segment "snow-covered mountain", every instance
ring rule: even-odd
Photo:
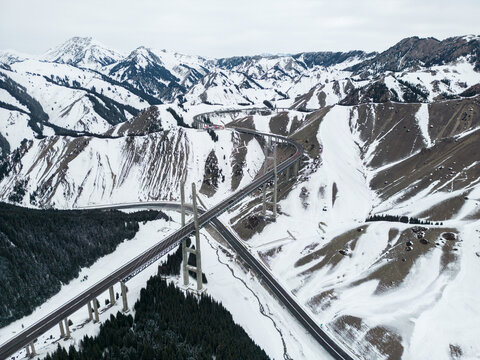
[[[0,50],[0,67],[3,65],[10,65],[16,62],[22,61],[26,59],[33,57],[16,51],[14,50]]]
[[[125,58],[109,67],[107,74],[114,79],[122,83],[126,83],[144,92],[157,98],[159,102],[163,101],[170,102],[174,100],[180,95],[184,94],[191,85],[199,81],[208,71],[202,58],[185,56],[165,51],[155,52],[144,47],[139,47],[133,51]]]
[[[223,103],[227,102],[241,104],[260,104],[265,100],[276,103],[281,107],[299,107],[296,100],[300,97],[310,92],[315,87],[322,87],[326,83],[348,77],[350,73],[343,70],[374,55],[358,51],[353,51],[346,53],[336,52],[299,53],[295,55],[273,56],[237,57],[217,60],[217,65],[220,69],[215,72],[215,79],[222,78],[222,81],[204,81],[198,85],[199,89],[195,87],[186,95],[187,100],[193,92],[193,102],[201,95],[200,101],[211,103]]]
[[[474,65],[475,70],[480,70],[480,37],[475,35],[468,35],[448,38],[442,41],[432,38],[426,38],[412,37],[404,39],[392,47],[372,58],[352,66],[351,69],[356,74],[380,74],[388,71],[399,72],[417,67],[430,67],[455,63],[460,59],[464,58]]]
[[[3,158],[0,169],[0,199],[31,206],[68,207],[99,203],[161,199],[179,199],[179,179],[197,183],[208,206],[217,202],[259,174],[264,161],[261,140],[222,130],[216,136],[191,128],[194,114],[225,109],[237,109],[237,113],[209,115],[213,123],[234,123],[292,137],[307,149],[299,178],[282,182],[279,188],[279,216],[274,224],[261,216],[258,195],[246,199],[222,218],[246,241],[251,250],[314,315],[322,326],[360,358],[476,358],[479,353],[480,294],[473,274],[480,272],[480,181],[480,74],[478,66],[480,37],[464,36],[444,40],[409,38],[380,53],[349,52],[341,53],[325,52],[209,59],[140,47],[124,57],[102,56],[110,52],[89,41],[73,39],[52,57],[36,58],[3,51],[0,56],[0,142]],[[400,217],[417,218],[428,224],[410,224]],[[248,108],[269,106],[271,110],[253,111]]]
[[[3,87],[5,105],[0,107],[5,119],[26,117],[29,131],[40,136],[68,131],[102,133],[110,126],[126,120],[143,108],[156,104],[176,102],[186,109],[202,104],[214,104],[222,106],[262,106],[267,101],[277,107],[291,107],[297,109],[317,109],[336,104],[352,105],[360,103],[393,101],[398,102],[429,102],[441,99],[468,97],[478,93],[479,74],[477,70],[479,41],[476,35],[443,40],[408,38],[382,53],[366,53],[361,51],[300,53],[293,55],[274,55],[237,57],[214,60],[180,54],[164,50],[160,51],[139,47],[125,57],[90,38],[75,37],[39,57],[20,54],[13,51],[3,51],[0,56],[2,78],[9,79],[26,90],[18,92]],[[33,111],[24,109],[18,113],[18,103],[30,101],[22,98],[32,98],[38,104]],[[12,137],[14,122],[10,121],[8,136],[5,129],[1,135],[5,138]],[[9,145],[14,148],[19,144],[18,140]]]
[[[72,65],[86,68],[97,69],[121,60],[124,57],[119,53],[108,48],[89,37],[73,37],[57,47],[51,49],[41,56],[41,59],[46,61]]]

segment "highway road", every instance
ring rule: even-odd
[[[0,346],[0,360],[6,358],[31,342],[64,319],[85,305],[92,299],[104,292],[110,287],[121,281],[128,279],[152,262],[176,247],[182,239],[194,233],[194,225],[192,220],[183,227],[169,235],[165,239],[133,259],[83,292],[67,302],[59,308],[27,328]],[[245,248],[240,242],[216,217],[253,192],[267,182],[274,178],[273,168],[210,209],[201,213],[198,218],[199,226],[202,227],[210,221],[231,245],[238,254],[265,283],[278,298],[328,352],[336,359],[352,359],[350,355],[334,341],[319,327],[293,298],[289,292],[285,291],[265,267],[260,264]],[[278,164],[277,168],[279,173],[285,170],[301,159],[303,152],[302,146],[296,142],[285,137],[241,128],[234,128],[239,132],[259,136],[271,137],[272,139],[292,145],[292,153],[287,159]],[[207,114],[200,114],[199,117]]]

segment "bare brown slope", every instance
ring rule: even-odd
[[[423,137],[417,123],[415,116],[420,106],[419,104],[410,104],[386,103],[385,104],[365,105],[360,105],[353,108],[358,114],[358,118],[355,123],[355,119],[352,115],[351,122],[351,127],[358,131],[363,142],[361,149],[364,158],[371,146],[377,141],[379,142],[376,150],[371,159],[365,159],[368,165],[374,168],[400,160],[421,149],[424,145]]]
[[[404,192],[399,201],[407,200],[428,187],[433,183],[438,182],[431,188],[430,192],[464,189],[470,185],[478,182],[480,178],[480,129],[457,140],[450,138],[439,140],[432,148],[424,149],[418,153],[391,167],[380,172],[372,179],[370,186],[385,200],[400,193]],[[444,210],[432,208],[436,213],[424,213],[423,216],[435,217],[435,220],[448,219],[451,215],[452,206],[445,206]],[[456,211],[462,205],[463,201],[456,205]]]
[[[436,140],[457,135],[474,128],[480,127],[480,97],[458,100],[436,102],[429,104],[430,125],[429,134],[432,140]]]

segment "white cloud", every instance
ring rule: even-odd
[[[477,16],[480,12],[480,3],[475,0],[452,1],[440,0],[356,0],[317,1],[313,0],[245,0],[241,1],[209,0],[180,0],[174,1],[152,0],[127,1],[123,0],[84,1],[62,0],[0,0],[0,49],[11,48],[26,52],[41,53],[72,36],[91,36],[113,48],[127,52],[141,45],[157,48],[167,48],[186,53],[215,57],[247,54],[308,51],[361,49],[369,51],[376,50],[381,51],[407,36],[433,36],[438,38],[480,32]]]

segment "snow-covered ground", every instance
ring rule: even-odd
[[[477,284],[480,271],[480,225],[477,221],[461,227],[460,237],[464,239],[461,249],[461,259],[456,269],[456,275],[453,280],[443,283],[443,290],[435,300],[430,303],[422,313],[410,320],[415,324],[410,345],[407,349],[405,358],[411,359],[422,358],[442,359],[451,355],[451,347],[454,346],[462,349],[462,358],[469,359],[480,359],[480,344],[478,340],[480,332],[480,308],[478,300],[480,296],[480,288]],[[438,345],[436,346],[424,346],[429,343]],[[438,283],[442,286],[440,277]]]
[[[34,133],[30,127],[28,126],[29,116],[20,112],[16,111],[10,111],[0,108],[0,131],[2,135],[6,138],[12,150],[20,146],[22,140],[26,138],[32,138],[34,135]]]
[[[201,229],[202,263],[208,281],[205,292],[219,301],[232,313],[234,321],[242,326],[250,337],[273,359],[313,359],[329,359],[328,355],[321,347],[289,313],[269,293],[252,274],[244,270],[234,259],[234,255],[209,234],[206,230]],[[0,330],[0,344],[22,330],[22,326],[27,326],[39,320],[61,305],[75,294],[92,285],[136,255],[156,244],[163,238],[180,227],[180,213],[169,211],[167,213],[174,221],[168,222],[162,219],[140,224],[140,230],[133,239],[120,244],[114,252],[96,261],[91,267],[82,269],[77,279],[63,285],[60,291],[30,315],[14,322]],[[97,334],[99,330],[99,323],[88,322],[88,313],[86,307],[79,310],[68,318],[74,323],[70,328],[72,337],[69,341],[60,339],[60,329],[57,325],[40,337],[34,345],[40,358],[55,350],[58,344],[67,348],[71,345],[78,347],[83,336]],[[153,264],[126,283],[129,308],[132,309],[135,302],[149,277],[157,274],[157,264]],[[100,322],[122,310],[121,296],[113,307],[105,307],[105,300],[109,299],[108,291],[98,297],[100,304]],[[181,277],[170,277],[181,289],[185,289]],[[24,349],[15,354],[14,359],[23,358],[26,353]],[[193,291],[195,281],[192,277],[190,289]],[[115,292],[120,293],[120,288],[116,285]]]
[[[472,189],[452,220],[444,221],[443,229],[457,229],[459,242],[455,243],[452,257],[445,268],[449,244],[435,237],[435,226],[427,226],[428,241],[441,244],[420,255],[405,253],[405,244],[399,239],[402,233],[410,237],[412,225],[384,222],[364,223],[370,214],[388,210],[393,213],[415,215],[447,200],[461,196],[465,190],[430,192],[435,183],[411,198],[402,201],[403,190],[393,198],[383,199],[371,189],[369,183],[385,167],[373,168],[365,165],[382,145],[382,139],[373,142],[362,157],[360,150],[366,143],[356,130],[357,114],[351,107],[332,107],[320,123],[317,138],[323,149],[320,166],[311,174],[309,163],[302,174],[302,178],[279,204],[281,210],[276,222],[267,224],[261,233],[254,234],[246,244],[254,255],[266,264],[285,287],[292,290],[301,303],[312,310],[318,322],[324,324],[325,330],[335,333],[340,319],[345,316],[361,319],[361,328],[350,327],[348,331],[356,335],[335,334],[339,342],[343,342],[362,358],[388,358],[384,351],[374,347],[366,348],[369,329],[390,329],[394,334],[398,334],[405,359],[429,358],[448,359],[460,350],[466,359],[480,357],[480,348],[476,339],[480,333],[480,307],[476,300],[479,296],[474,277],[480,269],[480,226],[474,214],[478,212],[480,188],[475,180],[466,189]],[[408,258],[413,255],[411,268],[400,281],[388,291],[378,292],[380,281],[379,273],[397,272],[394,260],[403,262],[398,256]],[[433,146],[428,130],[430,120],[427,105],[421,105],[415,117],[424,146]],[[226,223],[237,217],[250,200],[246,198],[234,211],[222,215],[221,219]],[[252,116],[257,130],[269,131],[268,120],[260,116]],[[415,251],[426,251],[419,242]],[[309,256],[313,258],[299,264],[299,260]],[[383,341],[397,341],[385,335]],[[339,255],[339,250],[345,251],[345,256]],[[307,200],[301,199],[307,193]],[[390,164],[401,163],[405,159]]]
[[[24,158],[24,165],[17,176],[29,178],[28,190],[33,191],[47,181],[59,182],[59,187],[50,194],[49,188],[43,188],[46,192],[39,196],[61,208],[106,203],[128,202],[153,199],[179,199],[179,185],[182,180],[187,184],[196,183],[199,188],[202,184],[205,168],[205,161],[213,150],[218,160],[218,165],[225,177],[225,181],[219,181],[218,188],[209,201],[218,202],[231,192],[231,184],[236,151],[246,146],[248,164],[245,168],[241,185],[252,181],[263,161],[263,152],[258,142],[253,140],[244,145],[237,140],[237,135],[228,130],[218,131],[218,142],[213,142],[208,133],[194,129],[177,128],[173,131],[165,133],[155,133],[143,136],[112,139],[59,137],[43,140],[34,140]],[[6,187],[14,186],[17,180],[13,178],[4,178]],[[58,167],[66,168],[65,172],[58,173]],[[25,205],[29,205],[27,197],[25,197]],[[187,196],[191,192],[187,188]],[[72,148],[77,150],[72,154]]]

